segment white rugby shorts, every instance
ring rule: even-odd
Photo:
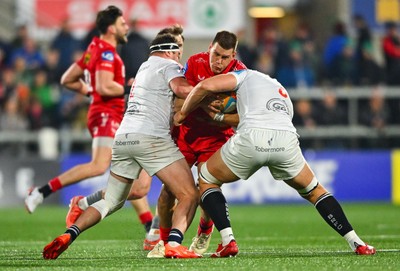
[[[151,176],[152,176],[162,169],[176,161],[182,159],[184,157],[172,139],[158,137],[140,134],[132,134],[123,134],[115,136],[112,152],[111,171],[120,176],[131,179],[137,179],[142,168]]]
[[[265,129],[245,129],[242,131],[238,131],[225,143],[221,149],[221,157],[230,170],[241,179],[246,180],[259,169],[264,166],[268,166],[272,175],[276,180],[288,180],[298,175],[306,162],[300,148],[297,134],[288,131]]]

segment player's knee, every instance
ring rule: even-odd
[[[304,198],[310,200],[311,197],[314,197],[319,190],[318,187],[319,187],[319,183],[316,177],[314,176],[310,183],[305,187],[301,189],[297,189],[298,193]]]
[[[101,214],[101,219],[103,219],[108,215],[109,211],[109,207],[105,200],[103,199],[99,201],[98,201],[91,205],[94,208]]]
[[[124,204],[129,194],[131,186],[131,184],[120,181],[117,179],[112,175],[110,175],[104,199],[107,205],[108,209],[109,209],[108,214],[110,214],[116,211],[121,208]]]
[[[202,165],[200,170],[200,174],[199,174],[201,179],[206,183],[210,184],[214,184],[220,186],[222,185],[222,182],[221,182],[211,174],[208,170],[207,166],[207,162]]]
[[[89,163],[90,169],[89,167],[89,172],[90,170],[92,176],[99,176],[104,174],[108,171],[109,167],[109,164],[101,163],[97,163],[93,161]]]
[[[132,188],[130,192],[129,199],[138,199],[143,197],[147,195],[150,189],[150,185],[140,186],[142,185],[135,185],[135,182],[137,181],[134,181]]]

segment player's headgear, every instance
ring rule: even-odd
[[[157,35],[155,39],[151,42],[150,51],[150,53],[156,52],[171,51],[180,51],[179,47],[176,41],[175,37],[170,34],[164,34],[162,35]]]

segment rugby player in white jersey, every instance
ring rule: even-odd
[[[293,113],[293,106],[288,93],[278,81],[257,71],[249,70],[240,70],[206,79],[198,84],[187,97],[180,112],[177,112],[174,118],[176,126],[181,124],[190,112],[194,110],[207,95],[218,92],[236,91],[237,97],[237,109],[240,121],[235,134],[215,153],[201,166],[199,187],[200,191],[202,206],[210,216],[221,235],[222,240],[212,257],[226,257],[235,256],[239,250],[230,224],[228,206],[220,187],[224,183],[234,182],[240,179],[246,180],[263,166],[267,166],[275,180],[282,180],[287,184],[298,191],[301,196],[313,204],[324,220],[347,241],[352,250],[359,255],[372,255],[376,253],[375,248],[362,241],[355,232],[345,215],[338,201],[320,184],[304,158],[301,151],[296,130],[292,123]]]
[[[98,223],[108,215],[120,209],[124,204],[134,180],[138,178],[140,172],[143,168],[150,176],[156,175],[176,198],[177,202],[172,219],[172,228],[165,249],[165,257],[174,258],[196,258],[200,256],[181,245],[183,239],[183,235],[192,221],[199,201],[199,195],[190,169],[184,157],[173,141],[170,134],[173,111],[173,101],[174,95],[181,98],[186,98],[192,87],[185,79],[181,68],[178,63],[180,56],[180,50],[175,37],[169,34],[157,36],[151,43],[149,59],[141,65],[131,89],[126,112],[114,139],[112,154],[111,171],[104,198],[90,206],[65,233],[56,238],[43,249],[43,257],[47,259],[56,259],[77,238],[80,233]]]

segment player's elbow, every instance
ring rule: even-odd
[[[192,89],[192,86],[177,86],[174,91],[174,92],[179,98],[183,98],[183,99],[187,97]]]
[[[110,91],[109,90],[109,86],[108,88],[107,84],[102,83],[98,83],[97,87],[96,85],[96,91],[100,94],[98,95],[104,96],[108,96]]]
[[[63,74],[60,80],[60,84],[65,87],[66,87],[69,82],[71,81],[69,77],[68,78],[67,74]]]

